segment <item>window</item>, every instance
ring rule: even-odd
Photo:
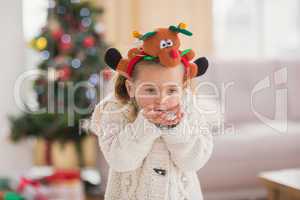
[[[300,53],[300,0],[214,0],[213,7],[214,27],[214,36],[215,52],[217,57],[228,59],[245,58],[249,59],[253,58],[257,59],[265,59],[280,58],[291,59],[299,57]]]
[[[26,43],[30,43],[30,42],[40,31],[42,27],[46,24],[47,16],[47,11],[49,4],[50,0],[22,0],[23,20],[23,28],[24,40]],[[40,58],[39,54],[29,47],[25,49],[25,64],[24,68],[27,69],[31,69],[36,68],[37,64],[40,62]]]
[[[23,0],[23,26],[24,36],[26,41],[30,41],[32,38],[38,34],[41,28],[45,25],[47,16],[48,0]]]

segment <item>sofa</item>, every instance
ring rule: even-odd
[[[266,195],[266,192],[260,183],[257,178],[260,172],[279,169],[300,167],[300,94],[299,90],[300,82],[300,61],[261,61],[257,62],[249,61],[224,61],[212,62],[206,76],[199,79],[197,83],[204,85],[200,87],[200,92],[207,94],[203,104],[205,107],[216,110],[207,116],[211,120],[214,137],[214,150],[210,160],[198,173],[205,199],[209,200],[218,199],[226,200],[243,199],[260,199]],[[215,95],[216,87],[219,94]],[[209,84],[209,88],[204,86]]]

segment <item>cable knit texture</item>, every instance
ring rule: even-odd
[[[143,110],[140,111],[135,118],[133,114],[133,108],[131,104],[122,105],[116,99],[114,95],[109,95],[96,106],[91,119],[92,130],[97,134],[100,147],[107,162],[110,168],[107,185],[106,184],[105,200],[203,200],[199,179],[196,172],[207,162],[212,152],[213,145],[212,136],[207,126],[204,118],[196,107],[195,99],[190,91],[186,90],[183,99],[183,108],[185,113],[184,117],[176,127],[167,130],[159,128],[147,120],[143,115]]]

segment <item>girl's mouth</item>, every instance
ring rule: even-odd
[[[154,111],[156,111],[163,112],[168,111],[168,107],[163,105],[160,105],[156,107],[155,106]]]
[[[166,111],[166,109],[158,108],[154,109],[156,111],[162,112]]]

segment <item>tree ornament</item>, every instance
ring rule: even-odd
[[[69,80],[71,75],[71,71],[70,67],[66,65],[67,66],[65,66],[58,70],[58,76],[60,80],[64,81]]]
[[[69,34],[65,34],[63,35],[62,35],[59,45],[59,49],[63,52],[68,53],[73,47],[71,36]]]
[[[61,42],[60,44],[59,42],[59,49],[63,52],[67,53],[71,50],[73,46],[72,43],[65,43]]]
[[[88,37],[84,38],[83,42],[83,46],[87,48],[90,48],[94,46],[95,45],[95,41],[94,37],[90,36],[86,36]]]
[[[36,46],[38,50],[42,50],[46,48],[48,43],[47,39],[45,37],[41,37],[37,39],[36,42]]]
[[[57,41],[60,40],[64,33],[63,32],[61,29],[57,29],[58,30],[54,30],[52,33],[52,37],[55,38],[53,39]]]

